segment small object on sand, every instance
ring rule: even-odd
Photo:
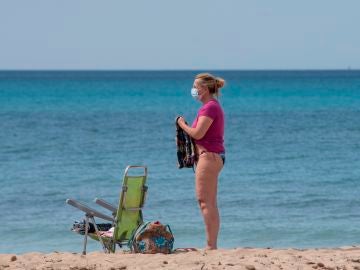
[[[255,266],[251,265],[247,265],[244,267],[248,270],[256,270]]]
[[[325,265],[323,263],[319,262],[317,265],[320,267],[324,267]]]
[[[123,270],[127,269],[127,266],[122,266],[118,267],[111,267],[110,270]]]
[[[195,248],[176,248],[174,251],[174,253],[179,252],[186,252],[195,251],[199,251]]]
[[[168,264],[168,262],[167,261],[163,261],[163,264]]]
[[[17,260],[17,258],[14,254],[10,259],[11,262],[12,260],[12,262]]]

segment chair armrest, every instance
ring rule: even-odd
[[[114,218],[110,216],[104,214],[83,204],[75,200],[71,199],[67,199],[66,202],[68,204],[84,212],[91,217],[92,216],[94,216],[102,219],[107,220],[111,222],[114,222]]]
[[[95,197],[94,202],[97,204],[109,210],[114,214],[112,215],[116,214],[117,208],[111,204],[102,199],[96,198]]]

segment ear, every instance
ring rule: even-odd
[[[202,85],[202,86],[205,91],[210,94],[210,91],[207,85],[205,84]]]

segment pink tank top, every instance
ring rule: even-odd
[[[224,113],[220,105],[216,99],[211,99],[199,109],[197,116],[192,125],[193,128],[195,128],[197,124],[198,120],[200,116],[206,116],[214,120],[213,121],[203,138],[199,140],[195,140],[195,143],[204,147],[207,151],[211,152],[220,153],[225,152],[224,143]]]

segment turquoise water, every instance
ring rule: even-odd
[[[83,239],[69,231],[73,221],[82,219],[81,212],[65,204],[65,198],[75,198],[97,209],[92,200],[96,197],[105,198],[116,205],[124,168],[129,164],[143,164],[149,167],[148,183],[149,189],[144,215],[145,220],[158,220],[170,224],[174,232],[176,247],[204,247],[204,230],[194,194],[193,172],[189,169],[177,170],[174,124],[174,118],[181,113],[191,123],[200,104],[191,99],[190,90],[195,72],[68,72],[0,72],[0,218],[2,231],[0,253],[40,251],[81,251]],[[240,247],[331,247],[360,244],[360,71],[224,71],[215,73],[228,81],[220,101],[226,113],[226,163],[219,181],[219,204],[222,223],[218,246],[223,248]],[[97,242],[90,242],[90,250],[101,250]]]

